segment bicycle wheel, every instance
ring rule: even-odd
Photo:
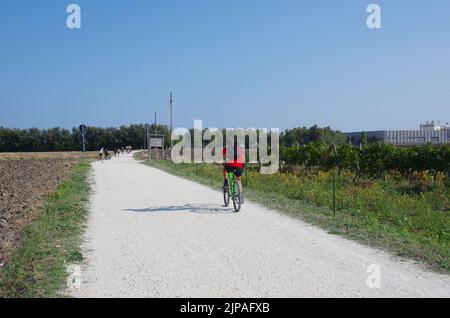
[[[228,186],[228,191],[223,190],[224,206],[227,207],[228,207],[230,202],[230,185],[229,180],[227,180]]]
[[[240,211],[241,207],[241,186],[239,182],[235,180],[234,185],[234,191],[233,202],[234,210],[236,213]]]

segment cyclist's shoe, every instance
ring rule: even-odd
[[[228,190],[228,183],[226,179],[224,182],[223,188],[224,192],[227,192]]]

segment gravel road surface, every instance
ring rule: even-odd
[[[69,287],[69,294],[78,297],[325,297],[450,297],[450,276],[430,272],[411,262],[394,258],[388,254],[327,233],[320,229],[248,201],[244,205],[241,213],[236,214],[221,205],[221,192],[143,165],[132,159],[129,154],[103,163],[94,162],[92,171],[93,193],[84,246],[85,261],[81,269],[81,285]],[[367,282],[377,283],[372,278],[380,268],[380,288],[369,288]]]

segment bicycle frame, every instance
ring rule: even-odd
[[[228,191],[224,191],[223,196],[224,194],[224,204],[227,208],[228,207],[230,202],[230,198],[233,202],[234,210],[234,212],[239,212],[241,208],[242,199],[241,194],[241,186],[234,172],[233,171],[231,172],[227,172],[226,174],[228,186]]]
[[[235,176],[234,172],[227,172],[227,178],[229,182],[229,186],[230,185],[228,190],[230,195],[230,197],[234,198],[235,196]]]

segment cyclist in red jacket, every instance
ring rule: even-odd
[[[225,159],[225,163],[223,172],[224,180],[224,191],[228,191],[227,172],[234,172],[236,178],[241,184],[241,193],[242,191],[242,183],[240,182],[243,171],[245,159],[245,145],[241,145],[233,147],[228,145],[223,148],[222,154],[224,155]],[[233,160],[228,159],[227,156],[228,151],[234,154]]]

